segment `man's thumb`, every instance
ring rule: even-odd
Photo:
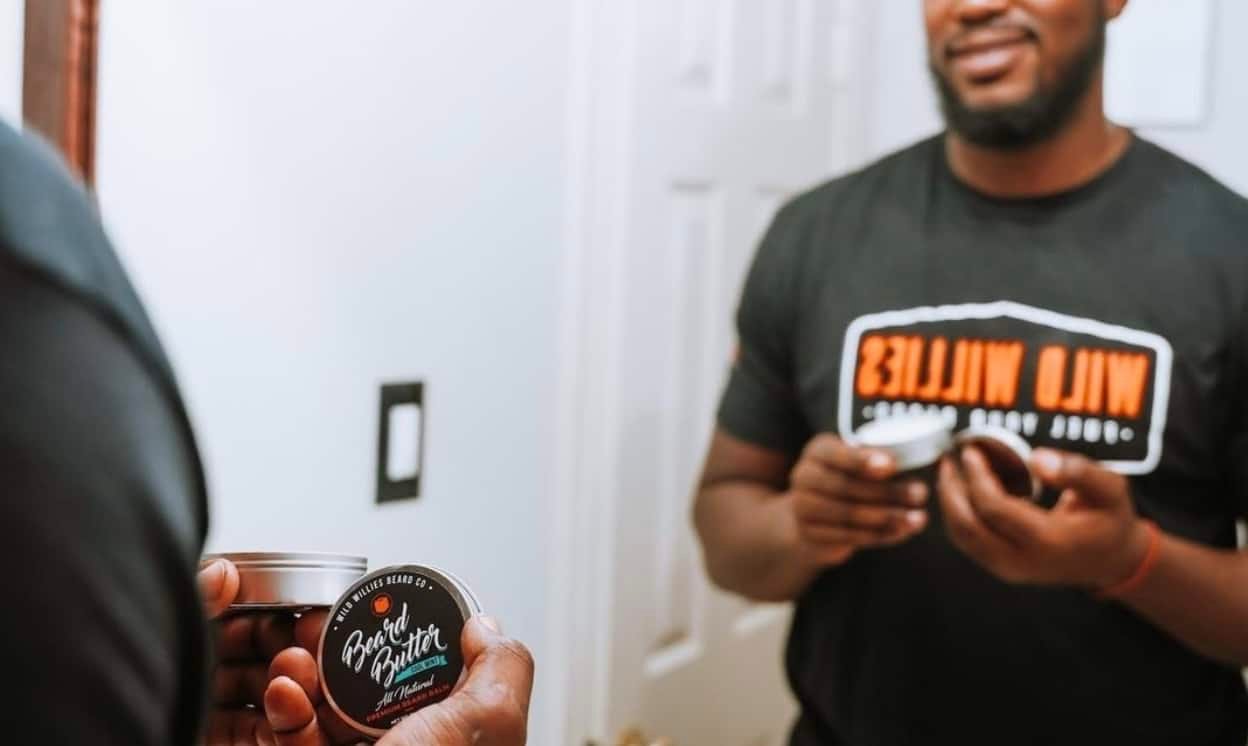
[[[224,559],[217,559],[199,569],[197,580],[206,617],[212,619],[223,613],[234,601],[239,591],[240,579],[237,569],[232,563]]]
[[[1050,449],[1038,449],[1032,453],[1031,465],[1035,473],[1045,485],[1060,489],[1073,489],[1084,502],[1103,505],[1116,504],[1128,491],[1125,477],[1110,471],[1084,456]]]

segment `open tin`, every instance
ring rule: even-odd
[[[466,622],[481,611],[480,604],[468,586],[447,571],[425,565],[401,565],[378,569],[353,583],[330,610],[317,654],[321,685],[327,703],[346,724],[365,736],[378,739],[404,717],[447,698],[466,672],[461,640]]]
[[[954,436],[955,447],[975,446],[986,457],[1006,492],[1013,496],[1036,500],[1042,495],[1042,485],[1029,466],[1032,449],[1022,437],[1005,428],[991,425],[971,426]]]
[[[206,564],[220,558],[229,560],[237,567],[240,578],[239,593],[230,608],[234,610],[295,610],[332,606],[353,583],[364,575],[367,569],[367,559],[363,557],[320,553],[243,552],[205,555],[202,561]]]
[[[925,478],[934,478],[934,466],[942,456],[968,446],[975,446],[985,455],[1006,492],[1013,496],[1034,500],[1040,499],[1043,487],[1030,468],[1031,447],[1022,437],[1007,428],[991,425],[975,425],[955,433],[943,416],[925,413],[878,419],[865,424],[854,433],[851,440],[856,445],[886,450],[894,456],[900,477],[919,476]]]
[[[938,415],[920,414],[874,420],[859,428],[853,435],[856,445],[886,450],[893,456],[899,473],[911,472],[929,467],[936,463],[952,447],[952,432],[946,420]]]

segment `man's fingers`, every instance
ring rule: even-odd
[[[484,743],[504,745],[524,744],[535,666],[531,653],[523,644],[502,635],[497,621],[490,617],[478,615],[469,621],[461,638],[468,675],[460,694],[469,712],[469,720],[485,737]]]
[[[869,479],[880,480],[890,478],[896,471],[895,461],[889,453],[879,450],[853,447],[844,442],[841,438],[831,434],[822,434],[811,440],[804,451],[805,456],[826,466],[843,472]]]
[[[242,613],[225,618],[219,625],[219,655],[222,660],[237,662],[267,661],[294,643],[295,622],[290,614],[272,613]]]
[[[294,644],[315,654],[319,646],[325,622],[329,614],[328,609],[319,609],[304,613],[295,623],[294,636]]]
[[[834,549],[843,547],[860,548],[871,548],[895,545],[914,535],[926,525],[926,514],[919,514],[922,516],[917,524],[907,524],[883,530],[875,530],[813,524],[801,527],[802,537],[808,544],[817,549]]]
[[[205,614],[210,619],[214,619],[222,614],[234,600],[238,592],[240,580],[237,569],[229,560],[217,559],[202,567],[198,573],[198,583]]]
[[[296,682],[303,691],[308,700],[314,707],[318,727],[326,734],[332,743],[354,743],[360,738],[324,701],[319,681],[318,668],[313,654],[303,648],[295,646],[284,651],[274,658],[269,670],[271,682],[280,679]]]
[[[1032,546],[1044,542],[1050,532],[1050,516],[1046,511],[1026,500],[1011,496],[1005,491],[987,459],[977,447],[965,447],[961,454],[968,500],[976,515],[990,528],[1017,546]]]
[[[526,743],[527,717],[534,672],[533,658],[523,645],[502,635],[496,622],[490,618],[478,616],[469,621],[461,638],[468,674],[463,686],[443,702],[420,711],[402,721],[379,742],[377,746],[415,746],[429,744],[452,746],[521,746]]]
[[[925,511],[828,499],[811,493],[799,492],[795,497],[794,511],[803,525],[814,525],[866,530],[891,534],[898,530],[921,528],[925,522]]]
[[[968,555],[991,569],[1000,567],[1009,547],[985,526],[971,505],[967,485],[950,458],[943,458],[939,468],[939,496],[948,534],[952,542]]]
[[[796,465],[790,475],[791,488],[805,490],[821,494],[828,497],[859,502],[882,503],[919,507],[925,504],[927,497],[927,488],[921,481],[911,480],[894,482],[860,478],[810,459],[804,459]]]
[[[1090,503],[1115,507],[1129,491],[1125,476],[1110,471],[1081,455],[1048,449],[1037,449],[1032,455],[1031,466],[1043,483],[1052,487],[1075,489],[1083,500]]]
[[[465,689],[499,688],[515,695],[527,713],[534,678],[535,662],[529,650],[522,644],[501,634],[501,627],[493,617],[478,615],[470,619],[464,630],[461,641],[466,665],[469,671]]]
[[[268,680],[286,678],[300,685],[311,703],[315,705],[320,702],[321,696],[317,664],[315,659],[309,651],[300,647],[291,647],[278,654],[273,660],[268,671]]]
[[[327,702],[323,702],[316,707],[317,722],[332,744],[356,744],[361,742],[359,734],[343,722],[336,712],[335,713]]]
[[[286,677],[279,677],[270,682],[264,697],[265,712],[277,746],[330,746],[329,739],[319,726],[315,708],[300,684]]]
[[[269,746],[265,739],[269,732],[259,712],[255,710],[229,710],[210,713],[203,746],[257,746]]]
[[[213,679],[212,698],[215,705],[222,707],[258,706],[262,701],[269,679],[266,667],[262,664],[218,664],[214,670]]]

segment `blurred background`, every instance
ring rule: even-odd
[[[732,308],[755,241],[786,198],[941,128],[924,62],[919,0],[495,0],[334,2],[214,0],[0,0],[0,116],[16,124],[39,103],[30,83],[44,51],[26,45],[45,14],[89,7],[92,141],[89,172],[105,224],[139,287],[181,377],[208,466],[213,498],[210,550],[297,549],[365,554],[373,567],[412,560],[446,567],[464,578],[540,662],[531,743],[607,743],[630,725],[689,744],[768,746],[781,743],[792,711],[779,666],[787,609],[747,605],[709,590],[688,527],[689,497],[732,346]],[[1248,91],[1237,78],[1248,65],[1248,3],[1232,0],[1134,0],[1111,36],[1108,97],[1114,115],[1248,193]],[[385,384],[407,384],[405,406],[386,408]]]

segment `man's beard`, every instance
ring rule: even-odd
[[[964,103],[951,83],[931,63],[930,70],[937,88],[946,125],[951,130],[973,144],[996,149],[1018,149],[1047,140],[1056,133],[1069,121],[1091,85],[1102,65],[1106,46],[1106,23],[1098,23],[1092,38],[1052,87],[1038,86],[1036,92],[1026,100],[1010,106],[991,108],[971,108]]]

